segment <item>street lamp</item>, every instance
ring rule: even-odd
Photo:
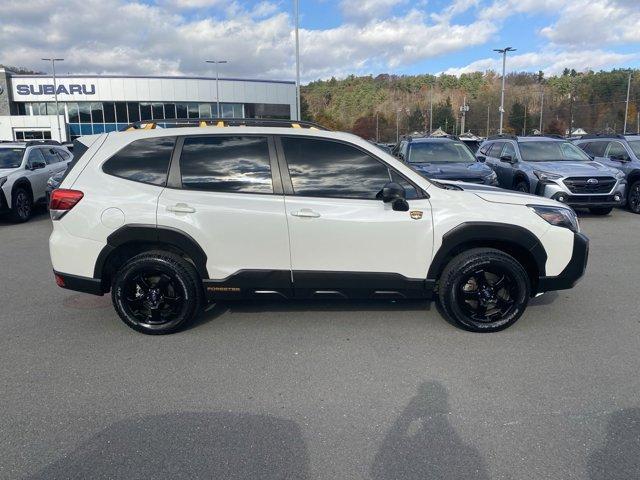
[[[503,49],[494,49],[493,51],[503,54],[502,73],[501,101],[501,104],[499,109],[500,115],[499,130],[499,134],[503,134],[503,126],[504,104],[505,84],[505,80],[506,58],[507,52],[515,51],[517,50],[511,47],[507,47]]]
[[[299,122],[301,119],[301,110],[300,87],[300,66],[299,43],[299,0],[294,0],[294,4],[295,30],[295,45],[296,67],[296,99],[297,105],[296,109],[297,119]]]
[[[229,62],[226,60],[206,60],[205,63],[215,64],[216,78],[216,96],[217,114],[217,118],[220,118],[220,110],[219,89],[219,72],[218,65],[221,64],[226,64]]]
[[[61,58],[42,58],[41,61],[47,61],[51,62],[52,68],[53,80],[54,92],[54,96],[56,115],[58,134],[58,138],[61,143],[63,141],[61,133],[61,129],[59,117],[59,109],[57,95],[57,88],[55,68],[55,61],[65,61]]]

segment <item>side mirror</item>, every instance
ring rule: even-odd
[[[480,156],[476,157],[476,159],[477,161],[482,163],[486,162],[486,157],[484,156]]]
[[[39,161],[35,161],[37,162],[33,162],[27,166],[28,169],[33,171],[34,170],[41,169],[46,167],[46,163]]]
[[[629,160],[628,158],[621,154],[616,154],[609,157],[611,158],[609,159],[621,162],[625,162]]]
[[[399,184],[395,182],[388,182],[378,193],[376,196],[377,199],[381,200],[385,203],[389,203],[398,198],[406,199],[406,194],[404,188]]]
[[[405,198],[398,198],[392,201],[392,209],[395,211],[408,211],[409,209],[409,205]]]
[[[500,161],[507,163],[515,163],[514,157],[511,155],[504,155],[500,157]]]

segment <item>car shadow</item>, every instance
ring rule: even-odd
[[[148,479],[159,478],[182,479],[227,479],[231,480],[258,479],[270,480],[291,479],[306,480],[309,476],[309,461],[306,445],[300,427],[293,421],[273,416],[231,412],[187,413],[182,412],[128,419],[114,423],[85,442],[77,450],[65,455],[30,478],[34,480],[73,479]]]
[[[465,443],[449,422],[452,415],[448,402],[448,394],[445,387],[439,382],[431,381],[420,384],[418,392],[409,402],[387,433],[375,457],[371,470],[371,475],[374,480],[421,480],[428,479],[453,480],[488,479],[489,477],[483,458],[477,449]]]
[[[46,206],[36,205],[33,210],[32,217],[25,223],[27,224],[35,222],[46,221],[50,219],[48,210],[47,210]],[[10,219],[8,214],[2,214],[0,217],[0,226],[22,225],[24,223],[15,222]]]
[[[640,479],[640,408],[635,407],[616,411],[609,415],[606,436],[603,446],[589,455],[587,462],[588,478],[592,480],[623,479]]]

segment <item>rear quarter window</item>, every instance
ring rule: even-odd
[[[104,163],[102,169],[107,174],[137,182],[161,186],[166,186],[168,169],[175,144],[176,137],[156,137],[136,140],[124,147]]]

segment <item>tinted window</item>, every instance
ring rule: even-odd
[[[183,188],[187,189],[223,192],[248,193],[273,193],[268,144],[267,137],[217,136],[198,136],[185,139],[180,160],[180,166]]]
[[[629,160],[629,155],[623,145],[619,142],[610,142],[606,155],[606,156],[610,158],[614,158],[626,160]]]
[[[504,146],[503,150],[501,154],[503,156],[509,155],[513,158],[515,159],[516,158],[516,154],[515,149],[512,143],[510,142],[506,142]]]
[[[504,142],[497,142],[493,144],[492,144],[490,149],[487,155],[491,157],[499,158],[504,144]]]
[[[162,186],[166,183],[167,172],[176,137],[159,137],[137,140],[125,147],[108,160],[103,166],[103,171],[108,174],[134,181]]]
[[[46,163],[45,159],[40,149],[36,148],[31,150],[29,154],[28,161],[29,165],[34,165],[32,164],[38,163],[42,164]]]
[[[376,195],[390,179],[389,171],[386,166],[357,148],[337,142],[304,138],[283,137],[282,142],[295,194],[305,196],[368,199],[375,199]]]
[[[583,151],[570,142],[556,141],[530,141],[519,143],[522,159],[525,161],[586,161],[590,159]]]
[[[592,142],[585,144],[577,145],[581,148],[586,152],[595,157],[604,157],[606,148],[608,144],[606,141],[600,141],[596,142]]]
[[[0,148],[0,168],[16,168],[21,165],[24,152],[24,148]]]
[[[409,200],[418,198],[418,196],[416,188],[396,172],[391,170],[391,175],[392,181],[402,185],[405,190],[406,199]]]
[[[431,142],[419,142],[411,143],[409,153],[407,160],[410,163],[475,163],[475,157],[464,143],[452,141],[435,141]]]
[[[632,140],[634,141],[629,141],[628,143],[630,147],[636,156],[640,158],[640,140]]]
[[[46,149],[41,149],[43,155],[47,164],[52,164],[57,163],[61,161],[61,159],[58,155],[54,149],[50,148]]]

